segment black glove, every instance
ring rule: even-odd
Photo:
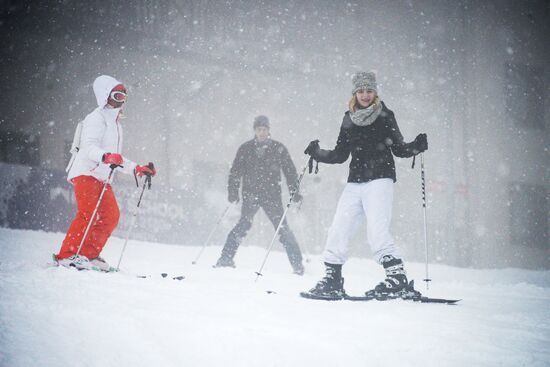
[[[302,201],[303,200],[303,196],[298,192],[296,192],[293,197],[292,201],[296,203],[298,203]]]
[[[238,190],[230,190],[228,193],[228,201],[231,203],[238,203],[240,199],[239,196]]]
[[[427,150],[428,149],[428,145],[427,136],[425,133],[421,133],[415,138],[414,143],[413,141],[414,145],[415,154],[418,154],[423,152]]]
[[[319,142],[319,140],[313,140],[315,141],[311,141],[303,153],[309,155],[315,158],[320,149]]]

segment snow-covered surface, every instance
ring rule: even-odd
[[[434,280],[428,295],[463,299],[458,306],[423,304],[402,301],[358,303],[313,301],[300,298],[297,293],[313,286],[323,273],[319,257],[313,256],[303,277],[293,275],[283,253],[275,251],[268,261],[263,276],[255,283],[255,273],[261,263],[265,250],[259,247],[244,247],[237,253],[237,269],[212,269],[221,248],[208,247],[197,265],[190,264],[200,248],[195,246],[177,246],[131,241],[125,255],[122,274],[105,274],[45,266],[57,249],[64,234],[0,229],[0,366],[339,366],[550,366],[550,273],[515,269],[493,270],[473,270],[434,265],[430,269]],[[372,260],[351,259],[344,269],[347,293],[359,294],[382,278],[383,272]],[[104,252],[104,257],[116,265],[123,241],[112,237]],[[423,279],[423,264],[407,263],[409,277]],[[132,274],[151,274],[152,278],[138,279]],[[183,281],[171,280],[175,275],[186,275]],[[162,271],[170,276],[162,279]]]

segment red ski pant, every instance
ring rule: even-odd
[[[69,228],[58,255],[58,259],[63,259],[76,254],[83,236],[97,203],[104,185],[104,183],[91,176],[78,176],[72,180],[74,187],[77,204],[77,212],[75,217]],[[120,213],[114,194],[110,185],[107,185],[93,222],[89,230],[81,249],[80,254],[90,259],[98,257],[111,234],[118,224]]]

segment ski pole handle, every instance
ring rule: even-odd
[[[149,191],[151,189],[152,177],[152,175],[148,174],[146,180],[148,187]],[[148,166],[154,173],[155,170],[154,165],[151,161],[150,163],[149,161]]]

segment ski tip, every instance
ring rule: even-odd
[[[277,292],[270,290],[266,290],[266,293],[269,294],[277,294]]]
[[[436,301],[428,301],[428,303],[440,303],[450,305],[457,305],[457,303],[461,300],[448,300],[444,299],[446,300]]]
[[[423,303],[441,303],[445,304],[454,305],[458,302],[462,300],[460,299],[455,300],[451,299],[443,299],[426,297],[422,297],[418,300]]]

